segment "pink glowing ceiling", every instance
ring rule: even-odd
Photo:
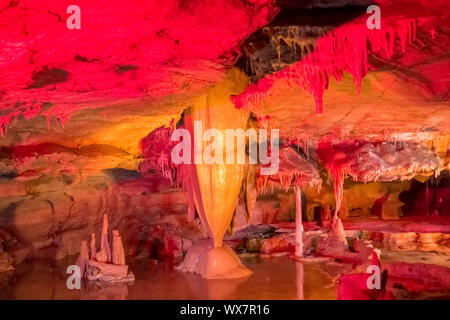
[[[118,123],[133,121],[132,114],[139,110],[145,115],[158,116],[162,122],[189,106],[179,95],[194,97],[202,90],[216,84],[240,56],[242,43],[255,31],[269,24],[280,10],[277,5],[288,1],[256,0],[204,0],[130,1],[80,0],[76,3],[81,9],[81,30],[69,30],[66,25],[68,1],[36,0],[2,0],[0,4],[0,126],[2,136],[8,128],[17,127],[26,132],[24,137],[13,138],[22,142],[30,138],[28,119],[45,116],[49,126],[53,118],[62,126],[81,110],[110,109],[111,121]],[[248,107],[260,116],[269,115],[284,137],[301,138],[315,134],[319,136],[333,129],[337,124],[354,128],[363,120],[377,124],[357,127],[363,134],[389,130],[405,132],[446,125],[435,116],[447,113],[450,69],[448,56],[450,9],[447,1],[404,0],[395,2],[380,0],[382,29],[369,31],[365,26],[365,14],[337,26],[318,40],[313,52],[300,60],[275,73],[267,75],[247,88],[245,92],[232,98],[237,107]],[[96,126],[104,117],[93,111],[86,117],[69,127],[63,134],[94,136],[104,142],[114,143],[124,137],[123,131],[109,128],[107,123]],[[330,1],[314,0],[295,3],[300,7],[331,7]],[[341,0],[333,2],[334,6],[353,5],[369,5],[365,0]],[[129,138],[137,141],[151,131],[148,124],[147,132],[142,128]],[[401,112],[402,129],[396,128],[397,120],[390,112],[393,108],[398,116]],[[177,95],[176,103],[158,103],[161,99]],[[371,72],[377,77],[387,73],[378,81],[387,87],[376,87]],[[346,78],[350,73],[354,82],[350,89]],[[323,117],[312,117],[315,108]],[[376,106],[381,112],[367,114]],[[143,119],[138,124],[141,128],[148,119]],[[405,102],[414,95],[415,103]],[[128,148],[130,142],[117,145]],[[306,96],[312,96],[313,106]],[[291,88],[283,87],[284,80]],[[356,97],[361,87],[361,98]],[[335,79],[343,81],[335,85]]]
[[[271,0],[254,0],[245,2],[237,0],[182,1],[178,0],[154,1],[138,1],[77,0],[76,4],[81,8],[81,30],[69,30],[66,25],[67,14],[66,9],[74,1],[32,0],[0,0],[0,127],[3,134],[11,121],[23,117],[27,119],[43,114],[50,120],[53,116],[63,125],[76,110],[103,107],[123,101],[145,104],[154,99],[182,91],[193,91],[216,82],[238,57],[240,44],[251,33],[271,20],[278,9]]]

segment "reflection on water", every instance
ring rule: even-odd
[[[6,274],[0,274],[0,299],[336,299],[336,285],[337,277],[343,270],[344,266],[321,263],[304,263],[296,262],[285,257],[277,258],[242,258],[243,262],[253,271],[253,275],[245,279],[206,280],[194,274],[186,274],[173,270],[174,262],[167,262],[153,263],[149,261],[135,261],[131,263],[130,267],[136,277],[135,282],[130,284],[107,284],[99,282],[91,282],[83,281],[81,290],[67,290],[66,281],[68,276],[65,272],[68,265],[73,263],[72,259],[58,262],[38,261],[22,265],[13,272]]]

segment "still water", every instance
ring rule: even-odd
[[[136,300],[141,299],[336,299],[336,288],[338,276],[346,266],[340,264],[320,263],[304,263],[296,262],[286,257],[266,258],[251,257],[241,258],[242,262],[253,271],[253,275],[244,279],[206,280],[194,274],[186,274],[174,270],[174,261],[157,262],[145,260],[131,261],[130,267],[137,279],[132,283],[107,284],[96,282],[83,282],[80,290],[68,290],[66,281],[69,274],[65,273],[67,266],[74,263],[74,257],[59,262],[49,261],[36,261],[23,264],[12,272],[0,274],[0,299],[132,299]]]

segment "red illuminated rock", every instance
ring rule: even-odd
[[[89,250],[86,241],[82,241],[81,244],[80,253],[78,259],[77,258],[76,264],[80,269],[80,274],[83,278],[84,277],[88,271],[89,259]]]
[[[177,0],[167,1],[163,4],[157,1],[133,1],[114,5],[104,0],[80,0],[77,4],[81,10],[82,22],[80,30],[69,30],[65,24],[67,5],[48,0],[22,1],[18,6],[13,3],[1,5],[1,20],[2,48],[0,52],[0,90],[2,94],[1,110],[5,113],[0,119],[1,130],[3,135],[11,121],[22,116],[27,119],[39,116],[47,116],[49,124],[53,118],[63,126],[77,110],[116,105],[120,101],[125,104],[131,101],[142,107],[148,100],[187,90],[198,90],[220,79],[224,72],[234,61],[241,41],[252,32],[272,19],[277,10],[272,0],[255,1],[250,7],[243,1],[194,1],[187,4]],[[14,105],[20,102],[20,108]]]

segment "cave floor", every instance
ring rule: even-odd
[[[339,275],[348,272],[352,269],[351,265],[332,261],[324,262],[302,263],[294,261],[285,256],[267,258],[255,257],[241,257],[242,262],[253,271],[253,275],[245,279],[225,280],[206,280],[194,274],[186,274],[174,270],[175,261],[171,260],[160,262],[144,259],[130,261],[130,267],[136,277],[135,283],[124,283],[108,284],[96,282],[82,282],[81,289],[67,289],[66,281],[68,276],[65,272],[67,266],[75,262],[76,257],[71,257],[58,262],[43,260],[38,260],[22,264],[12,272],[0,274],[0,299],[46,299],[53,300],[66,299],[73,300],[124,299],[137,300],[156,299],[160,300],[169,299],[271,299],[319,299],[328,300],[337,298],[337,287]],[[421,294],[414,296],[403,293],[400,298],[406,299],[415,298],[430,298],[436,294],[430,296]],[[396,258],[391,255],[388,260]],[[437,296],[443,296],[442,292]]]
[[[179,261],[171,259],[162,261],[150,260],[143,258],[130,260],[129,265],[136,278],[135,283],[117,283],[113,284],[83,281],[80,289],[68,290],[66,282],[69,276],[66,272],[67,267],[75,263],[77,257],[73,256],[59,261],[49,260],[36,260],[24,262],[12,271],[0,274],[0,299],[69,299],[73,300],[118,299],[266,299],[318,299],[322,300],[337,299],[337,288],[340,275],[352,272],[354,265],[331,260],[300,263],[288,258],[286,252],[267,256],[250,253],[240,255],[241,261],[254,272],[250,277],[242,279],[206,280],[194,274],[188,274],[177,271],[173,268]],[[343,221],[345,228],[348,232],[363,230],[378,232],[397,233],[408,232],[449,234],[450,230],[450,219],[443,217],[421,217],[403,218],[397,221],[384,221],[376,218],[350,218]],[[418,270],[425,264],[431,266],[430,270],[444,270],[440,277],[447,279],[450,275],[450,256],[446,250],[438,250],[435,245],[424,251],[412,250],[391,250],[387,248],[381,248],[381,258],[382,266],[394,263],[406,263]],[[419,292],[420,288],[414,293],[400,289],[393,293],[397,299],[423,299],[437,297],[450,297],[450,292]],[[284,222],[275,225],[279,231],[293,232],[296,224]],[[310,228],[309,224],[305,222],[306,229]],[[445,269],[437,269],[433,266],[440,267]],[[430,271],[432,275],[438,271]]]

